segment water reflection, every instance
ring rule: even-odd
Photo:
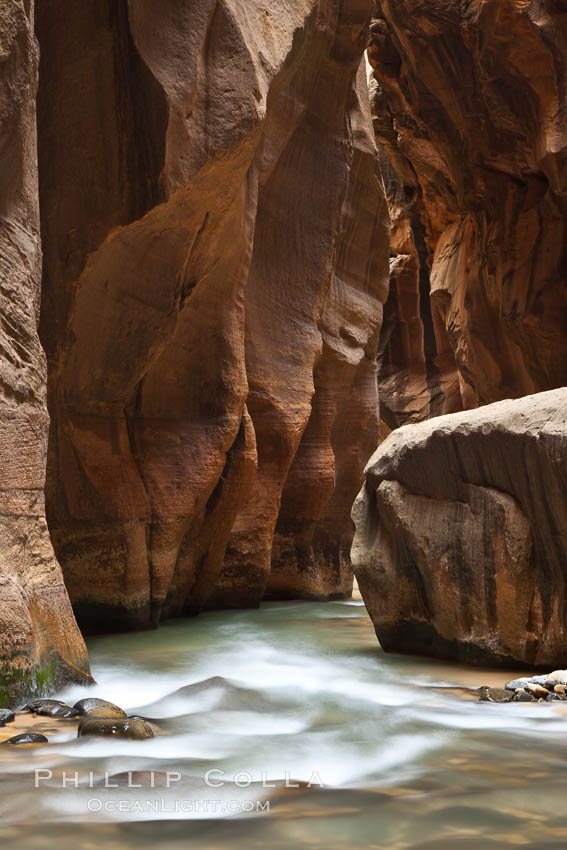
[[[209,613],[196,619],[169,623],[156,632],[102,637],[90,640],[91,663],[98,685],[87,694],[109,699],[128,710],[156,719],[166,734],[145,742],[76,738],[73,728],[64,729],[39,749],[0,748],[0,806],[2,847],[39,848],[56,845],[72,848],[186,847],[188,843],[204,850],[217,847],[382,848],[386,850],[523,847],[567,847],[565,800],[566,718],[558,714],[557,706],[536,704],[481,704],[454,686],[502,683],[503,675],[381,653],[362,603],[277,603],[252,611]],[[60,698],[74,702],[88,692],[75,686],[59,693]],[[34,769],[48,777],[34,789]],[[149,787],[149,776],[158,776],[156,788]],[[168,773],[173,777],[170,788],[164,787]],[[66,771],[68,787],[61,787]]]

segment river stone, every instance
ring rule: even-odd
[[[536,684],[545,687],[548,682],[550,682],[550,675],[535,675],[537,676],[532,676],[529,680],[532,684]],[[556,683],[553,681],[553,685]]]
[[[154,737],[154,733],[152,725],[141,719],[117,718],[84,717],[79,721],[78,732],[78,737],[89,736],[99,736],[108,737],[112,736],[122,738],[140,740]]]
[[[525,690],[538,698],[546,698],[549,692],[541,685],[533,682],[528,682],[525,686]]]
[[[35,699],[28,702],[26,707],[34,713],[41,716],[60,717],[64,718],[76,716],[77,713],[75,709],[63,702],[57,700],[47,699]]]
[[[105,700],[94,698],[86,698],[75,703],[74,708],[77,714],[83,716],[87,716],[103,718],[126,718],[127,714],[121,708],[114,704]]]
[[[42,734],[29,732],[25,732],[12,737],[3,742],[5,744],[9,744],[16,745],[23,744],[44,743],[48,742],[48,738]]]
[[[514,701],[523,702],[534,702],[535,698],[530,694],[526,691],[522,689],[519,689],[515,692]]]
[[[509,690],[498,688],[491,688],[483,685],[480,689],[480,701],[484,701],[500,703],[505,703],[513,700],[513,695]]]
[[[9,709],[0,709],[0,727],[4,726],[8,723],[14,722],[15,717],[14,712]]]
[[[506,683],[505,689],[513,691],[524,688],[525,686],[530,680],[528,677],[522,677],[517,679],[512,680]]]
[[[553,681],[559,684],[567,685],[567,670],[556,670],[551,673],[548,677],[548,679]]]
[[[554,688],[554,692],[559,695],[565,695],[566,691],[566,686],[562,684],[556,684]]]

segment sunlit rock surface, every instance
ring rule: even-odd
[[[356,526],[352,555],[359,586],[381,643],[385,650],[438,656],[465,662],[535,666],[560,666],[567,652],[567,389],[560,389],[404,426],[392,433],[371,458],[365,470],[365,484],[352,510]]]
[[[391,291],[384,313],[380,383],[382,415],[389,427],[508,398],[567,385],[567,304],[566,265],[567,119],[564,100],[567,81],[567,4],[548,0],[382,0],[376,4],[369,54],[375,77],[372,96],[375,130],[387,164],[384,171],[392,221]]]
[[[73,616],[60,569],[53,552],[45,520],[44,493],[48,422],[45,401],[46,372],[44,355],[37,335],[41,274],[35,121],[35,100],[38,54],[33,32],[32,13],[29,6],[15,0],[1,0],[0,5],[0,441],[0,706],[19,697],[69,679],[85,681],[89,678],[86,649]]]
[[[38,3],[37,33],[42,51],[38,115],[44,269],[41,335],[48,357],[52,423],[46,495],[51,534],[79,620],[86,629],[141,627],[209,605],[254,605],[264,596],[340,597],[351,589],[349,510],[377,436],[376,351],[387,285],[388,221],[369,110],[364,67],[359,70],[373,5],[372,0],[246,0],[203,0],[199,3],[109,0],[71,4],[57,0]]]

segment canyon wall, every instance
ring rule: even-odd
[[[41,218],[44,264],[40,334],[48,356],[51,427],[46,493],[50,532],[80,624],[87,630],[147,627],[168,616],[198,611],[207,605],[256,605],[263,596],[329,598],[351,591],[349,508],[362,480],[362,469],[376,442],[378,422],[376,360],[382,310],[388,287],[388,217],[373,135],[363,58],[372,0],[203,0],[197,4],[179,0],[87,0],[70,6],[62,0],[37,0],[37,30],[41,51],[38,115]]]
[[[41,274],[35,116],[38,52],[33,30],[33,9],[17,0],[0,0],[0,204],[0,664],[0,706],[34,690],[44,691],[64,680],[89,681],[87,653],[67,596],[60,567],[54,556],[45,519],[44,492],[48,426],[49,422],[46,407],[46,361],[37,336]]]
[[[375,132],[380,145],[392,222],[391,292],[385,308],[380,355],[380,385],[383,420],[390,428],[441,414],[567,385],[567,256],[566,252],[567,128],[565,89],[567,82],[567,5],[554,0],[383,0],[377,3],[368,54],[374,71],[372,98]]]

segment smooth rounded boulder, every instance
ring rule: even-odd
[[[395,430],[380,446],[365,468],[365,482],[352,511],[356,529],[351,555],[358,583],[383,649],[451,659],[467,663],[553,669],[565,661],[567,626],[567,387],[441,417]],[[562,684],[563,670],[557,670],[547,678]]]

